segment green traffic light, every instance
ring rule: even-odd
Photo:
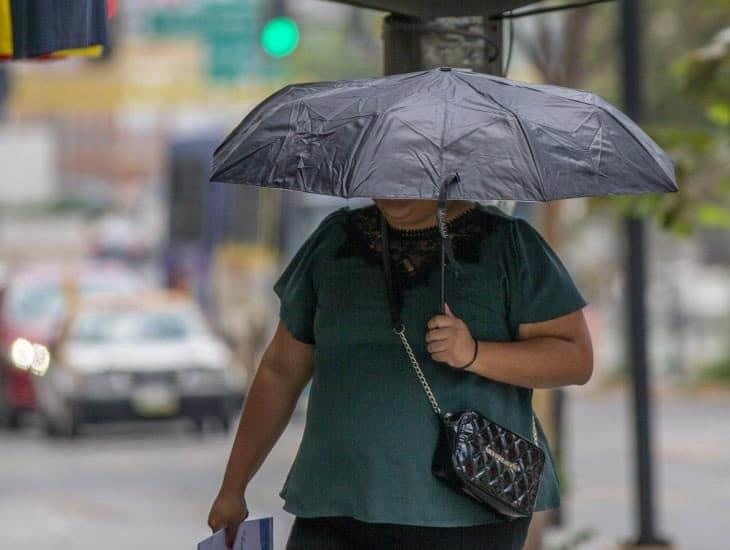
[[[285,17],[276,17],[267,22],[261,32],[261,44],[265,52],[269,55],[275,57],[284,57],[290,54],[296,49],[299,39],[299,31],[297,25],[292,19]]]

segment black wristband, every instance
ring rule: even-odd
[[[478,343],[477,339],[472,336],[475,346],[474,354],[470,362],[463,366],[459,367],[453,367],[459,370],[463,370],[467,368],[472,365],[475,361],[477,357],[479,348],[478,347]]]

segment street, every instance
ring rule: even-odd
[[[669,390],[658,390],[654,396],[655,503],[656,534],[670,540],[676,549],[699,550],[723,550],[728,548],[727,497],[730,490],[730,441],[725,436],[730,430],[730,400],[727,393],[720,392],[700,398]],[[593,530],[596,535],[582,549],[610,548],[609,543],[629,541],[638,534],[638,519],[634,521],[635,483],[631,394],[626,391],[599,392],[589,386],[583,387],[570,387],[571,398],[567,405],[567,443],[569,450],[568,468],[574,490],[564,501],[563,512],[570,531]]]
[[[138,548],[173,549],[194,548],[196,542],[211,533],[206,524],[208,511],[220,483],[230,446],[229,438],[216,430],[199,437],[183,423],[130,424],[88,429],[77,442],[47,440],[33,429],[15,436],[2,432],[2,469],[0,473],[0,549],[117,549]],[[282,510],[278,494],[301,436],[303,418],[296,415],[249,489],[248,499],[251,516],[274,514],[275,542],[278,548],[289,529],[291,517]]]
[[[158,549],[194,548],[195,542],[207,535],[206,519],[209,507],[218,487],[230,446],[230,438],[214,430],[199,437],[182,423],[130,424],[90,429],[77,441],[47,440],[34,427],[18,434],[0,433],[3,460],[0,472],[0,548],[49,550],[153,548]],[[657,470],[658,532],[670,538],[678,548],[710,550],[727,548],[726,501],[730,483],[730,441],[725,437],[730,427],[730,404],[727,399],[696,400],[662,393],[656,400],[657,426],[654,442],[663,459]],[[564,514],[568,527],[548,533],[546,548],[553,548],[586,529],[594,535],[579,548],[610,548],[613,542],[626,540],[633,532],[632,508],[633,480],[628,393],[617,391],[596,394],[587,387],[570,387],[568,404],[569,464],[574,493],[564,499]],[[281,510],[280,490],[302,433],[304,415],[299,411],[248,490],[247,499],[252,516],[274,515],[275,548],[282,549],[293,517]]]

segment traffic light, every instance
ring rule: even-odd
[[[265,52],[272,57],[281,58],[291,54],[297,47],[299,40],[299,31],[295,21],[287,17],[275,17],[267,21],[262,29],[260,39],[261,45]]]
[[[297,47],[299,40],[299,30],[297,24],[292,18],[288,16],[288,11],[286,7],[286,0],[270,0],[266,14],[265,21],[260,34],[260,44],[265,53],[270,56],[276,58],[282,58],[291,54]]]

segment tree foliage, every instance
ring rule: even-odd
[[[701,113],[693,124],[670,121],[663,124],[657,120],[647,128],[652,137],[669,153],[674,162],[680,189],[676,194],[635,198],[623,198],[614,202],[621,212],[652,217],[663,227],[680,234],[689,234],[700,227],[730,230],[730,121],[730,27],[719,32],[709,44],[686,53],[671,65],[670,72],[680,98],[689,102]]]
[[[644,98],[641,125],[670,155],[675,164],[680,189],[679,193],[590,199],[590,211],[607,210],[654,219],[661,227],[686,235],[699,227],[730,228],[730,141],[730,30],[725,27],[730,19],[730,7],[726,0],[646,0],[641,3],[643,53],[640,61]],[[620,14],[616,4],[611,3],[538,17],[520,29],[517,35],[520,46],[545,82],[590,90],[620,106]]]

